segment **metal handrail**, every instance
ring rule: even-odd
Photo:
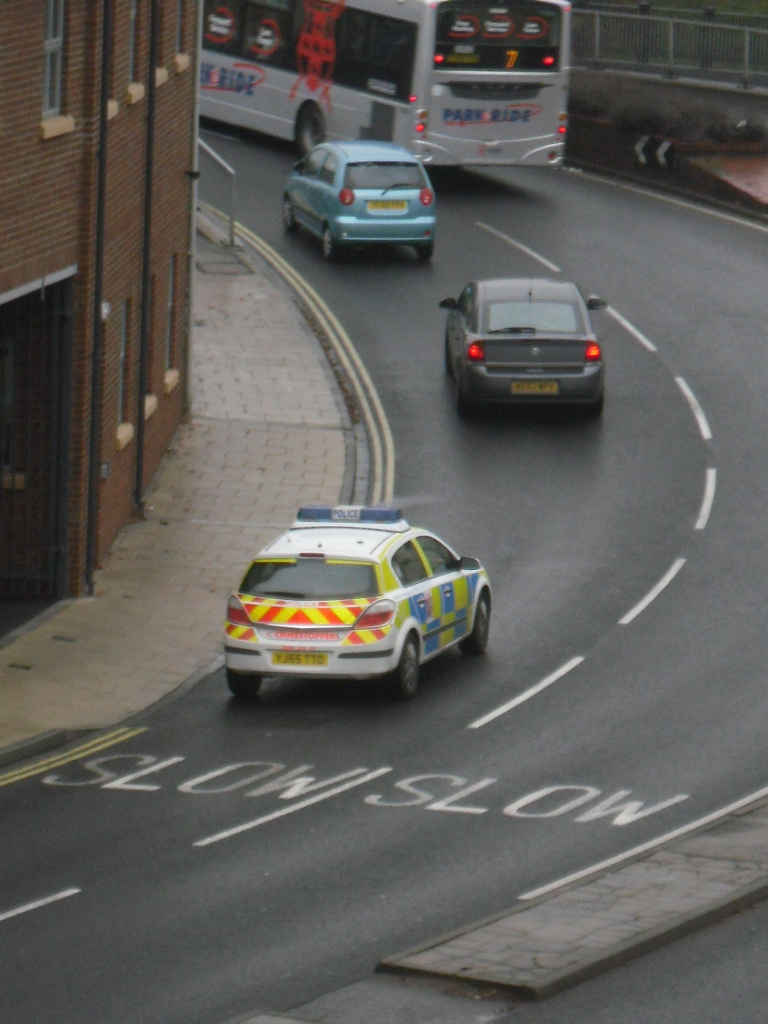
[[[597,9],[574,10],[574,59],[591,60],[597,65],[607,60],[643,66],[651,64],[666,66],[670,77],[678,70],[690,70],[695,67],[710,69],[717,63],[721,72],[740,74],[745,88],[749,87],[756,74],[768,74],[768,31],[738,26],[676,18],[667,18],[634,13],[619,13]],[[612,55],[606,38],[608,26],[614,26],[613,41],[620,39],[620,51]],[[659,43],[664,39],[664,57],[660,51],[655,61],[651,54],[653,29],[657,34],[654,39]],[[588,18],[592,22],[591,40],[583,31]],[[682,53],[679,38],[684,35],[684,50],[690,51],[689,57]]]
[[[236,182],[236,171],[211,147],[202,139],[198,138],[198,144],[201,150],[207,155],[230,176],[229,228],[229,246],[234,247],[236,243],[235,231],[236,215],[236,194],[235,190]]]

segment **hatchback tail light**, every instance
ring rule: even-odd
[[[248,626],[252,625],[251,621],[242,603],[234,595],[230,597],[227,607],[227,622],[237,625],[244,625]]]
[[[355,200],[355,195],[353,190],[347,187],[343,187],[339,193],[338,198],[342,205],[347,206],[351,206]]]
[[[433,192],[427,186],[421,189],[419,197],[421,204],[426,207],[432,205],[434,198]]]
[[[354,629],[377,629],[391,624],[395,616],[396,606],[394,602],[389,600],[382,600],[368,607],[361,615],[355,623]]]
[[[585,350],[585,360],[588,362],[595,362],[600,361],[602,356],[600,345],[596,342],[587,342]]]
[[[467,357],[469,361],[479,362],[484,360],[484,345],[480,340],[469,344],[467,351]]]

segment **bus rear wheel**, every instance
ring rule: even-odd
[[[307,102],[300,109],[296,118],[295,133],[296,144],[302,156],[306,156],[315,146],[324,141],[326,134],[325,120],[320,109],[315,103]]]

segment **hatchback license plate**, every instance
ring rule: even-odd
[[[323,667],[327,666],[328,660],[328,655],[324,653],[288,652],[284,651],[275,651],[272,655],[272,664],[277,665],[289,665],[306,666]]]
[[[514,381],[511,386],[511,393],[516,394],[557,394],[559,391],[559,383],[556,381]]]
[[[407,201],[385,200],[369,200],[368,207],[369,212],[392,212],[397,213],[406,211],[408,207]]]

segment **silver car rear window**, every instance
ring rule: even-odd
[[[348,163],[345,171],[344,186],[353,189],[392,189],[398,186],[406,188],[422,188],[427,184],[424,174],[419,164],[400,162],[365,162],[365,163]]]
[[[339,600],[379,596],[379,589],[375,566],[369,563],[313,557],[292,559],[257,560],[253,563],[241,583],[240,592],[247,595],[302,600]]]
[[[488,332],[521,329],[567,334],[585,332],[579,311],[573,304],[567,302],[515,301],[492,301],[485,304],[483,329]]]

